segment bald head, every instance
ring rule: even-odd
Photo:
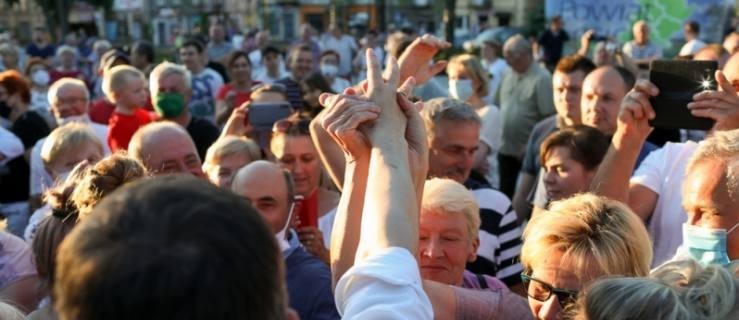
[[[157,175],[162,175],[180,173],[191,174],[195,176],[205,178],[201,168],[201,160],[198,155],[195,145],[189,134],[180,126],[171,122],[166,121],[149,124],[139,129],[132,138],[128,148],[129,154],[143,163],[147,170]]]
[[[279,165],[263,160],[259,160],[250,163],[239,170],[234,177],[231,188],[233,192],[243,197],[252,204],[268,223],[272,229],[274,233],[280,232],[286,225],[290,209],[292,203],[290,179],[289,175]]]
[[[629,77],[628,71],[611,66],[604,66],[596,69],[587,75],[583,83],[581,102],[581,114],[583,124],[598,129],[603,133],[610,136],[614,134],[616,129],[618,113],[621,101],[633,84],[633,76]]]

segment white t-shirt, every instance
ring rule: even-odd
[[[433,309],[430,301],[423,288],[419,268],[414,256],[406,248],[392,247],[376,253],[362,260],[357,260],[354,266],[343,275],[337,284],[335,291],[335,300],[338,311],[343,319],[412,319],[416,320],[433,319]]]
[[[344,35],[340,36],[338,39],[332,35],[326,35],[323,39],[321,51],[330,50],[335,50],[339,55],[339,76],[346,76],[351,74],[352,68],[351,68],[353,57],[354,57],[353,52],[358,50],[357,44],[352,36]]]
[[[340,94],[347,88],[351,87],[351,83],[347,80],[341,77],[336,76],[338,77],[335,77],[333,83],[331,84],[331,88],[335,93]]]
[[[488,63],[484,60],[482,61],[491,78],[489,81],[489,91],[487,96],[483,99],[486,104],[492,104],[495,93],[497,91],[504,73],[509,69],[509,67],[503,58],[497,58],[492,64]]]
[[[686,166],[689,159],[698,147],[698,143],[690,141],[683,143],[667,143],[661,148],[650,153],[642,162],[629,181],[634,184],[639,184],[648,188],[659,195],[647,228],[653,242],[654,256],[652,266],[658,266],[674,256],[678,248],[682,243],[682,224],[687,221],[687,216],[682,206],[682,185]]]
[[[476,110],[482,121],[482,125],[480,131],[480,135],[479,139],[489,147],[490,151],[486,158],[488,163],[488,171],[485,177],[493,188],[499,188],[500,181],[497,156],[502,143],[502,121],[498,107],[494,105],[488,105]]]
[[[336,214],[337,209],[335,207],[322,216],[318,218],[318,228],[321,232],[323,237],[323,241],[326,248],[330,250],[331,235]]]
[[[0,166],[17,157],[24,153],[24,147],[21,140],[10,131],[0,126],[0,154],[6,158],[0,162]]]
[[[53,186],[54,180],[45,169],[41,156],[41,149],[46,138],[38,140],[32,149],[30,156],[30,196],[41,194],[49,188]],[[111,153],[107,142],[108,126],[88,121],[86,122],[99,139],[103,147],[104,157]]]
[[[706,44],[706,43],[698,39],[694,39],[689,41],[684,45],[683,45],[678,55],[681,56],[686,56],[693,55],[698,51],[707,45]]]
[[[219,90],[224,84],[223,77],[211,68],[205,68],[198,74],[193,76],[191,81],[192,85],[192,96],[188,107],[193,116],[206,119],[214,123],[215,119],[215,104],[216,96]]]
[[[48,203],[43,206],[35,211],[33,213],[30,217],[25,229],[23,236],[24,240],[28,243],[31,244],[37,232],[39,226],[43,220],[52,215],[52,208]]]

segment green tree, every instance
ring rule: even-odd
[[[66,34],[69,29],[69,14],[75,1],[87,2],[97,8],[104,8],[107,14],[109,13],[112,7],[114,0],[34,0],[34,2],[40,6],[46,19],[47,28],[54,34],[58,29],[62,35]],[[12,5],[20,2],[20,0],[5,0],[7,4]]]

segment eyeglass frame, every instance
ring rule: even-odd
[[[525,273],[520,274],[524,287],[527,296],[532,298],[537,301],[544,302],[548,301],[552,296],[552,294],[556,295],[558,300],[561,307],[564,308],[568,305],[576,301],[579,291],[557,288],[548,283],[541,280],[533,277]],[[540,284],[545,288],[549,290],[546,298],[542,300],[530,294],[529,293],[529,286],[532,280]]]

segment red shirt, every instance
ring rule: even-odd
[[[89,114],[91,121],[101,124],[108,124],[111,116],[115,109],[115,105],[107,100],[106,98],[100,98],[92,103],[89,110]]]
[[[115,105],[107,100],[106,98],[100,98],[92,103],[88,112],[91,120],[96,123],[103,124],[108,124],[111,116],[115,109]],[[151,98],[147,96],[147,103],[142,108],[148,111],[153,111],[153,108]]]
[[[246,91],[246,92],[234,90],[231,84],[224,84],[217,93],[216,98],[217,101],[221,101],[225,100],[228,93],[234,91],[235,95],[233,102],[234,103],[232,107],[235,108],[250,100],[251,91]],[[259,84],[259,82],[254,82],[253,85]]]
[[[111,116],[109,122],[109,129],[107,141],[112,153],[120,150],[127,150],[130,141],[135,132],[141,127],[153,121],[152,120],[148,112],[141,108],[136,108],[131,116],[115,112]]]

